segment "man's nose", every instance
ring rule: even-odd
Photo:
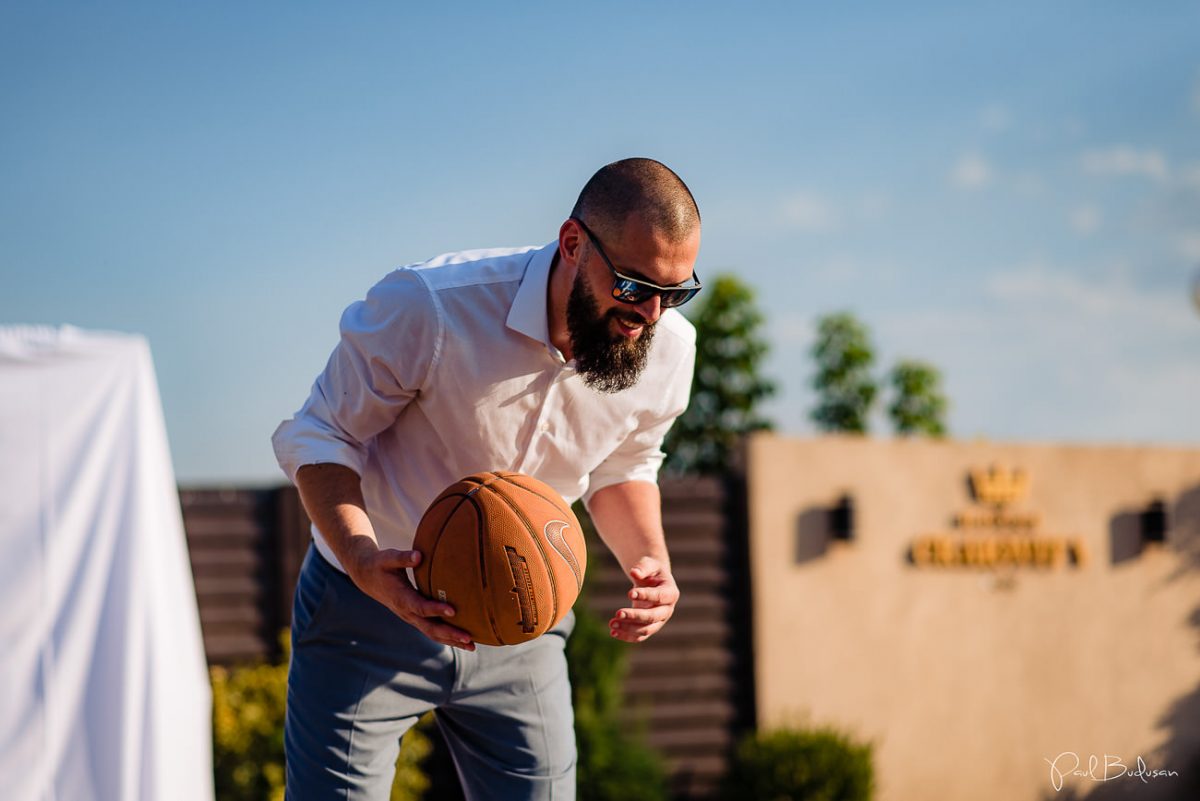
[[[655,323],[660,317],[662,312],[661,299],[659,295],[655,294],[645,301],[635,306],[641,316],[649,323]]]

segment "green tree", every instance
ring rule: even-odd
[[[817,340],[811,352],[818,366],[812,385],[818,394],[818,403],[809,416],[822,431],[864,434],[868,432],[868,418],[877,394],[877,387],[871,373],[874,357],[873,347],[866,327],[848,312],[826,315],[818,320]]]
[[[948,403],[941,389],[941,378],[937,369],[928,363],[912,360],[902,360],[894,366],[889,376],[894,395],[888,411],[896,432],[903,435],[923,434],[936,438],[944,436],[947,430],[944,419]]]
[[[772,424],[761,416],[758,410],[759,403],[776,391],[776,386],[759,373],[769,347],[761,333],[763,317],[756,307],[752,290],[733,275],[719,275],[701,294],[701,300],[692,319],[697,335],[697,354],[689,407],[676,422],[665,441],[664,450],[668,454],[667,469],[675,473],[720,474],[729,469],[738,440],[747,433],[772,428]]]

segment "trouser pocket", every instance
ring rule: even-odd
[[[293,602],[291,634],[293,646],[310,641],[319,635],[321,622],[327,609],[335,602],[336,585],[328,571],[336,570],[325,562],[311,543],[299,575]]]

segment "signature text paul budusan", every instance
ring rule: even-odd
[[[1062,790],[1065,782],[1068,778],[1074,777],[1096,782],[1105,782],[1123,778],[1128,779],[1136,779],[1146,783],[1153,779],[1177,777],[1178,771],[1166,769],[1149,769],[1140,754],[1132,767],[1128,765],[1117,755],[1106,754],[1101,757],[1095,754],[1088,756],[1086,768],[1078,754],[1074,752],[1063,752],[1052,760],[1044,759],[1049,765],[1049,773],[1051,785],[1056,792]]]

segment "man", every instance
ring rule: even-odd
[[[609,620],[612,636],[632,644],[654,635],[671,616],[678,598],[662,530],[657,476],[664,434],[687,405],[694,359],[694,329],[674,308],[692,298],[701,287],[693,269],[700,243],[700,215],[688,188],[671,170],[651,159],[628,159],[605,166],[587,183],[556,241],[541,249],[462,251],[392,272],[343,313],[339,343],[301,411],[277,429],[273,441],[280,464],[296,484],[313,523],[314,546],[306,557],[295,597],[286,733],[288,799],[387,799],[400,736],[426,711],[435,709],[469,799],[573,799],[576,743],[563,648],[573,617],[534,641],[507,647],[476,646],[453,622],[453,607],[418,595],[407,573],[423,556],[410,549],[417,522],[437,493],[461,477],[482,470],[513,470],[535,475],[571,501],[583,497],[599,533],[631,580],[630,602]]]

